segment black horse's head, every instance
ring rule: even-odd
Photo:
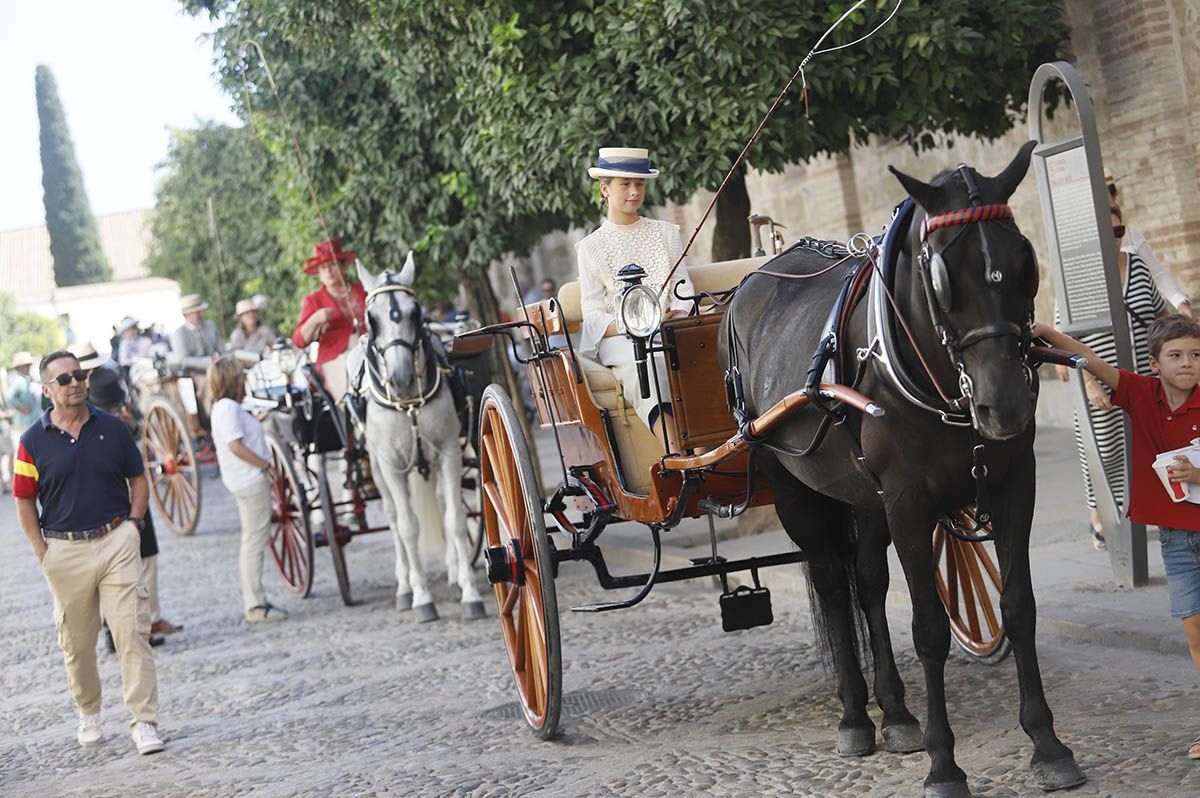
[[[919,206],[909,236],[913,281],[910,306],[918,317],[928,321],[948,355],[959,384],[947,386],[950,397],[960,392],[970,407],[976,428],[988,440],[1010,439],[1027,429],[1035,411],[1037,396],[1033,388],[1033,376],[1026,365],[1033,300],[1038,284],[1038,267],[1032,245],[1020,232],[1006,203],[1026,174],[1035,142],[1028,142],[998,176],[988,178],[963,165],[939,175],[929,184],[890,169]]]
[[[415,273],[414,257],[410,252],[399,275],[387,270],[374,276],[359,262],[357,266],[359,278],[368,294],[366,309],[368,333],[368,344],[377,372],[391,394],[398,398],[409,398],[420,393],[423,322],[422,309],[412,290]]]

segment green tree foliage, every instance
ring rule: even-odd
[[[650,202],[685,201],[698,189],[714,189],[780,88],[813,44],[850,3],[815,8],[786,0],[567,0],[557,3],[499,0],[370,0],[334,4],[309,0],[183,0],[191,12],[206,10],[220,22],[214,39],[220,72],[231,95],[244,96],[239,68],[246,68],[255,125],[281,140],[286,137],[259,59],[244,50],[247,39],[260,43],[274,69],[334,229],[380,261],[396,260],[410,244],[442,275],[478,269],[505,252],[523,253],[547,230],[594,223],[600,215],[586,170],[599,146],[648,146],[663,173],[651,191]],[[1029,77],[1038,63],[1055,58],[1068,33],[1058,5],[1037,0],[1000,0],[984,5],[968,0],[908,0],[890,25],[861,45],[819,57],[808,67],[808,113],[797,86],[748,156],[752,167],[772,172],[823,153],[842,152],[873,134],[929,148],[943,132],[998,137],[1022,110]],[[826,46],[848,43],[882,20],[893,0],[873,0],[827,41]],[[746,207],[744,182],[735,183],[733,206]]]
[[[83,186],[83,182],[54,78],[48,67],[39,64],[35,72],[36,101],[40,126],[40,146],[45,213],[56,280],[59,287],[105,281],[111,278],[111,270],[101,249],[97,230]]]
[[[13,355],[19,351],[30,351],[36,359],[50,352],[63,348],[67,342],[64,327],[54,320],[37,314],[17,311],[14,297],[0,292],[0,365],[6,366],[12,362]]]
[[[195,129],[173,131],[166,159],[159,166],[162,174],[156,190],[156,207],[151,226],[153,242],[148,263],[151,273],[178,281],[184,293],[200,293],[210,304],[210,313],[218,311],[217,296],[223,296],[227,330],[232,329],[233,307],[237,299],[259,293],[268,297],[263,319],[275,325],[293,323],[301,286],[294,261],[289,268],[283,263],[279,229],[282,207],[279,197],[281,186],[285,189],[287,175],[274,165],[277,161],[264,144],[253,139],[249,130],[210,123]],[[221,246],[221,272],[219,281],[210,235],[207,202],[211,198]]]

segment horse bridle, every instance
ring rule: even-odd
[[[997,319],[959,334],[947,317],[953,303],[949,272],[943,256],[966,231],[966,226],[983,222],[1014,219],[1011,207],[1002,203],[984,204],[970,169],[964,164],[959,164],[957,170],[967,185],[971,207],[929,216],[922,221],[919,234],[918,270],[933,326],[959,376],[960,399],[952,401],[961,412],[963,403],[971,404],[974,384],[966,370],[963,351],[987,339],[1011,336],[1018,339],[1020,353],[1025,354],[1030,347],[1033,306],[1032,300],[1037,290],[1038,271],[1032,248],[1027,239],[1014,228],[1010,231],[1021,237],[1032,263],[1025,263],[1025,289],[1029,302],[1024,326],[1004,319]],[[990,243],[986,226],[980,226],[980,232],[985,280],[994,290],[999,290],[1005,279],[1003,272],[993,266]],[[944,247],[936,250],[928,239],[932,231],[956,226],[963,227]],[[1032,382],[1032,374],[1026,365],[1026,382]]]
[[[415,293],[410,287],[392,282],[392,275],[388,273],[384,282],[367,293],[364,305],[368,331],[366,336],[368,353],[366,361],[371,378],[369,388],[376,401],[393,409],[412,412],[431,398],[440,386],[440,370],[435,368],[436,375],[431,388],[413,398],[397,396],[390,379],[381,372],[380,366],[387,351],[398,346],[410,350],[412,357],[419,392],[425,380],[426,343],[421,306],[418,301],[417,334],[415,339],[394,338],[381,346],[375,343],[375,332],[369,311],[372,300],[378,296],[386,294],[389,300],[389,318],[396,323],[401,322],[401,312],[395,294],[404,293],[415,298]]]

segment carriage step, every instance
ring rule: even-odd
[[[720,596],[719,602],[721,611],[723,631],[729,632],[773,624],[773,615],[769,589],[762,587],[751,587],[743,585]]]
[[[702,512],[709,514],[712,517],[726,519],[732,518],[736,513],[737,506],[730,504],[721,504],[706,498],[698,501],[698,509]]]

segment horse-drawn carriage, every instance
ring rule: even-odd
[[[148,356],[136,359],[124,374],[129,390],[129,407],[140,431],[140,446],[150,484],[150,496],[161,515],[173,531],[181,535],[191,535],[198,523],[202,498],[200,464],[215,464],[215,455],[208,438],[199,425],[199,410],[195,385],[191,378],[175,372],[169,365],[167,350],[161,344]]]
[[[347,397],[339,400],[332,396],[317,369],[283,338],[251,371],[250,394],[260,407],[272,412],[266,438],[275,475],[270,550],[275,563],[288,588],[307,598],[313,585],[313,551],[324,546],[329,548],[339,591],[347,606],[353,602],[344,549],[356,536],[390,529],[387,523],[373,525],[367,514],[368,503],[381,499],[365,442],[365,411],[361,403]],[[477,560],[482,544],[478,510],[475,504],[478,462],[468,440],[463,441],[463,472],[455,490],[460,494],[468,524],[470,562]],[[467,329],[467,322],[449,325],[431,324],[425,326],[432,335],[447,335]],[[468,396],[465,412],[473,414],[478,398]],[[465,428],[472,426],[473,417],[460,421]],[[471,374],[469,384],[478,380]]]
[[[660,321],[658,297],[640,283],[640,267],[621,270],[626,286],[617,303],[637,361],[659,354],[667,360],[668,385],[659,385],[651,367],[640,374],[642,396],[651,391],[671,403],[676,431],[656,438],[625,401],[612,371],[577,353],[570,337],[582,324],[578,284],[564,284],[557,298],[525,307],[520,320],[467,333],[456,340],[456,351],[473,352],[490,346],[497,335],[507,337],[517,358],[527,364],[542,428],[554,433],[561,460],[561,481],[547,493],[531,465],[528,446],[507,393],[494,385],[483,396],[479,422],[480,474],[487,574],[494,588],[505,645],[525,719],[538,737],[551,738],[558,726],[562,697],[562,660],[555,580],[561,562],[578,561],[592,565],[601,588],[635,590],[628,599],[571,608],[582,613],[634,607],[659,583],[717,575],[725,586],[720,602],[723,625],[727,632],[772,623],[768,591],[759,586],[758,570],[806,560],[804,550],[730,561],[720,556],[714,534],[711,555],[670,571],[661,566],[661,537],[687,517],[729,517],[776,500],[756,459],[756,450],[806,407],[820,407],[830,425],[843,424],[852,411],[878,419],[885,410],[851,385],[822,378],[830,359],[814,360],[807,384],[752,415],[735,414],[742,376],[722,365],[720,354],[727,306],[751,274],[770,274],[769,256],[689,268],[695,291],[689,316]],[[1010,651],[1000,610],[1002,579],[988,542],[990,527],[976,520],[970,503],[930,529],[937,590],[955,639],[966,653],[988,664],[1000,661]],[[897,253],[908,233],[915,205],[909,201],[891,227],[891,240],[866,239],[856,257],[838,244],[805,240],[793,246],[811,249],[836,267],[852,260],[868,264],[841,299],[844,315],[830,314],[833,334],[839,335],[872,274],[883,284],[877,263],[887,247]],[[610,573],[598,542],[607,525],[623,520],[645,524],[654,561],[648,573],[617,576]],[[889,750],[916,750],[922,744],[915,720],[900,730],[886,728]],[[1080,365],[1059,353],[1024,343],[1029,359]],[[729,590],[727,575],[750,570],[755,586]],[[550,347],[549,337],[564,336],[565,346]],[[875,750],[871,741],[843,751]],[[858,350],[860,363],[873,354]]]

